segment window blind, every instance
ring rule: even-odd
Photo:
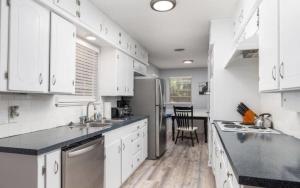
[[[77,42],[76,47],[76,74],[75,95],[78,96],[83,96],[96,97],[97,87],[98,58],[99,52],[92,49],[87,46]]]

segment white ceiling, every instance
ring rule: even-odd
[[[92,0],[97,7],[101,10],[109,17],[117,23],[134,38],[140,42],[148,51],[150,56],[150,62],[161,69],[202,67],[206,67],[208,50],[209,32],[209,21],[213,19],[232,17],[238,0],[177,0],[177,6],[172,11],[163,13],[153,11],[150,6],[150,0]],[[185,59],[191,59],[195,61],[194,64],[186,65],[181,62]],[[174,52],[174,48],[185,48],[185,52]]]

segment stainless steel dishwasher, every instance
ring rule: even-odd
[[[91,140],[83,142],[77,143],[69,147],[63,149],[62,156],[62,188],[103,188],[104,186],[104,137],[100,138],[95,138]]]

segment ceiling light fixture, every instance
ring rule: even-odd
[[[86,36],[85,38],[90,41],[95,41],[96,39],[96,37],[92,36],[88,35],[90,36]]]
[[[191,60],[184,60],[183,63],[186,64],[191,64],[195,61]]]
[[[173,9],[174,7],[175,9],[176,4],[176,0],[151,0],[150,4],[152,9],[156,11],[163,12],[169,11]]]

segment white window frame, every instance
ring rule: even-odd
[[[167,102],[168,100],[168,104],[175,105],[173,104],[186,105],[192,104],[193,99],[192,95],[193,97],[193,80],[192,76],[171,76],[173,77],[168,77],[167,85],[168,93],[167,98],[168,98]],[[176,79],[183,78],[187,78],[191,79],[191,101],[189,102],[172,102],[171,99],[170,81],[170,79],[173,79],[171,78]]]
[[[66,95],[56,95],[55,98],[55,102],[56,106],[60,107],[73,106],[83,106],[87,104],[89,102],[96,102],[100,98],[98,89],[99,87],[99,83],[97,83],[97,89],[96,96],[84,96]],[[99,70],[100,64],[99,66],[100,58],[100,48],[93,45],[79,38],[77,38],[76,43],[78,43],[97,52],[98,52],[98,65],[97,76],[97,80],[99,80]]]

